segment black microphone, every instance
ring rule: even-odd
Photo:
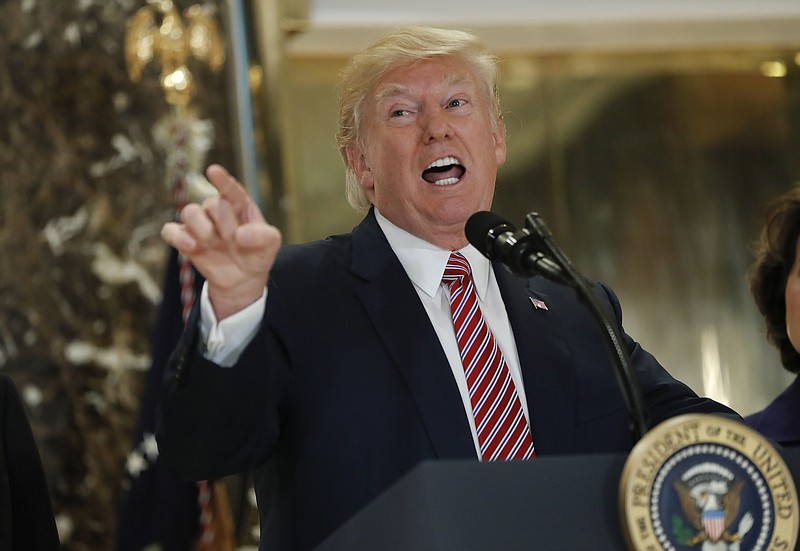
[[[465,227],[465,234],[469,242],[485,256],[492,260],[499,260],[516,274],[523,277],[531,277],[538,274],[557,282],[562,283],[566,282],[563,272],[560,266],[545,256],[541,249],[540,237],[526,228],[517,231],[511,223],[494,213],[487,211],[474,213],[468,220]]]

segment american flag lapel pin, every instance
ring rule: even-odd
[[[538,299],[533,297],[529,297],[529,299],[536,310],[537,309],[548,310],[548,308],[544,301]]]

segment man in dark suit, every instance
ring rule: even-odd
[[[368,215],[351,233],[308,244],[281,247],[279,231],[266,223],[242,187],[220,166],[209,167],[208,176],[221,195],[185,209],[181,222],[164,225],[164,239],[189,257],[207,279],[195,318],[201,329],[188,331],[176,352],[162,398],[158,436],[162,460],[179,475],[200,480],[255,468],[262,522],[262,549],[310,549],[421,461],[448,459],[524,459],[545,455],[628,451],[632,444],[628,414],[601,330],[571,289],[539,278],[524,281],[491,263],[467,242],[463,227],[471,214],[491,207],[496,172],[506,155],[504,127],[495,95],[495,62],[468,33],[414,27],[393,33],[353,59],[343,74],[338,142],[347,167],[348,200]],[[641,382],[651,424],[687,412],[736,413],[696,394],[669,374],[627,335],[623,340]],[[484,362],[503,383],[502,390],[483,392],[470,367]],[[610,290],[597,284],[599,298],[622,332],[620,306]],[[454,262],[469,266],[465,291],[445,281]],[[486,326],[484,349],[473,355],[464,337]],[[490,401],[513,414],[479,415]],[[496,434],[504,434],[496,456],[488,453]],[[469,304],[470,316],[462,328],[462,304]],[[472,302],[459,303],[458,295],[476,297]]]
[[[0,549],[14,551],[57,551],[60,545],[48,487],[37,446],[23,405],[13,382],[7,375],[0,373]]]

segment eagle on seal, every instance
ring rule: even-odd
[[[743,517],[736,532],[731,533],[731,527],[739,515],[741,496],[744,480],[735,479],[730,485],[724,479],[717,479],[690,486],[686,481],[676,480],[673,485],[678,495],[681,509],[686,520],[698,532],[685,544],[693,547],[703,542],[701,549],[718,549],[717,543],[738,543],[749,530],[753,523],[752,514],[746,513]],[[730,549],[726,544],[723,549]]]

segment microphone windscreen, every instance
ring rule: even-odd
[[[513,232],[515,229],[511,223],[494,213],[487,211],[480,211],[470,216],[465,225],[465,234],[469,242],[485,256],[490,256],[489,245],[487,238],[490,231],[501,227],[505,231],[509,231]]]

